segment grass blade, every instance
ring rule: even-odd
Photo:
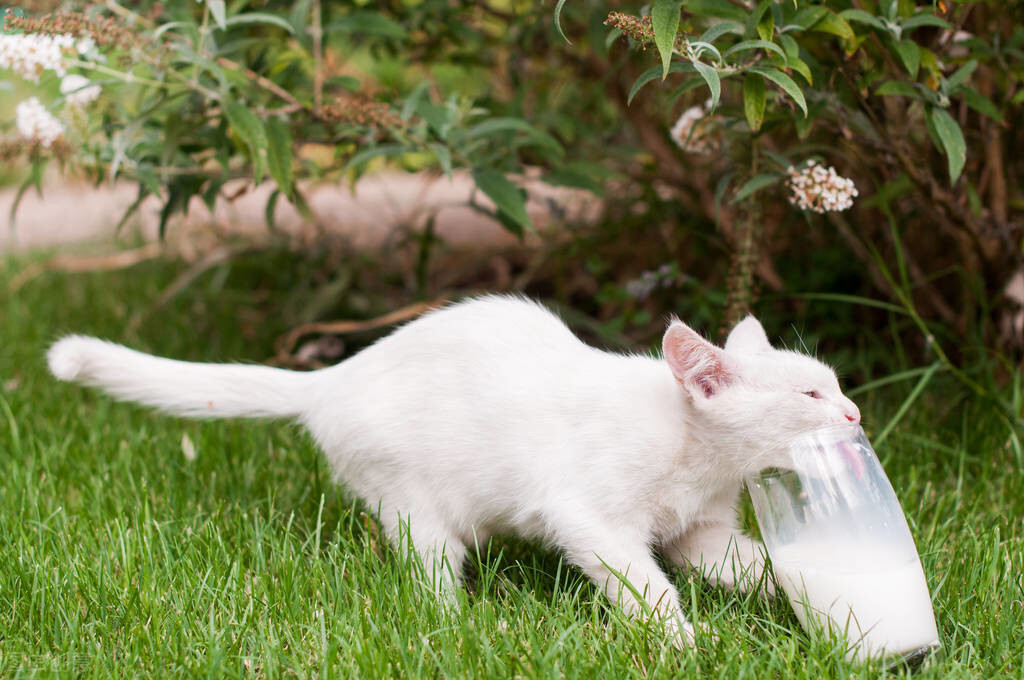
[[[926,369],[920,379],[906,399],[902,403],[896,412],[873,442],[876,447],[881,445],[907,412],[920,395],[935,374],[942,366],[941,361],[936,361]]]

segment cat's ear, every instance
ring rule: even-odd
[[[730,333],[725,344],[725,351],[732,353],[755,353],[772,349],[763,327],[754,316],[749,315],[736,325]]]
[[[699,334],[681,321],[673,320],[663,338],[663,353],[676,379],[693,398],[710,398],[732,382],[736,376],[736,372],[725,352],[706,340]]]

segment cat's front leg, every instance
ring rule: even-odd
[[[665,627],[675,645],[680,647],[693,646],[695,639],[693,624],[687,620],[680,606],[677,591],[653,558],[646,544],[623,538],[596,542],[578,539],[563,546],[570,560],[582,569],[592,581],[602,589],[608,598],[631,616],[638,619],[653,615]]]
[[[763,578],[766,552],[763,544],[744,535],[739,530],[725,522],[697,525],[678,538],[663,547],[664,556],[677,565],[695,569],[709,582],[746,592],[755,588],[763,581],[767,595],[774,595],[774,585],[771,578]]]

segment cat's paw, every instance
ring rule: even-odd
[[[707,624],[701,623],[694,624],[684,620],[665,623],[670,633],[670,641],[674,647],[681,650],[688,649],[695,649],[699,646],[705,647],[718,645],[719,638]]]

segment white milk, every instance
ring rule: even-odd
[[[781,546],[772,553],[772,562],[775,575],[786,592],[801,623],[806,630],[818,629],[844,634],[851,647],[847,659],[887,656],[901,656],[922,648],[937,645],[938,637],[931,601],[919,559],[893,561],[893,552],[886,552],[883,548],[837,542],[800,543]],[[835,560],[838,555],[850,555],[850,560]],[[841,566],[822,565],[823,559],[827,561]]]

